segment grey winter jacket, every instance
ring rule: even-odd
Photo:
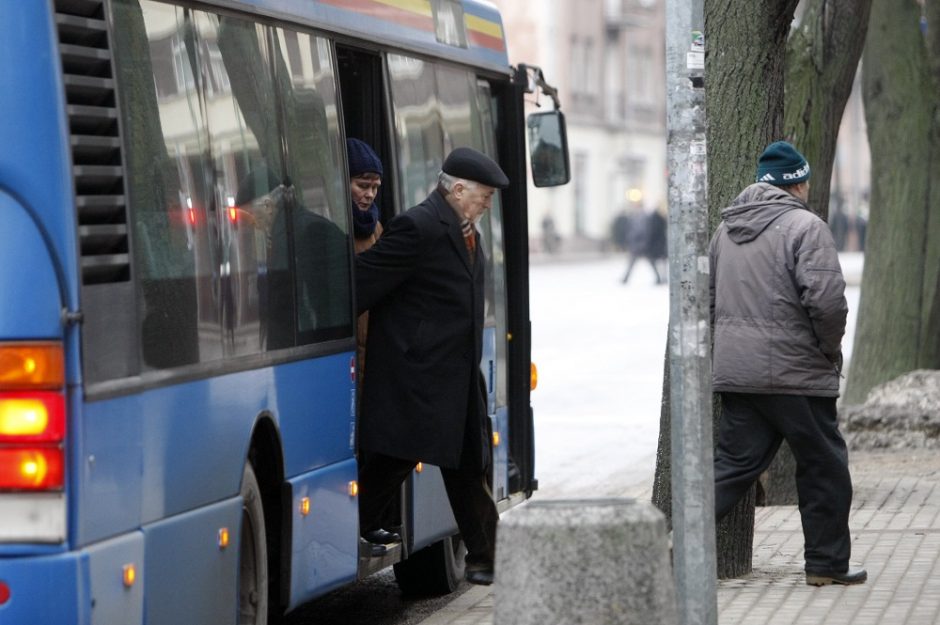
[[[847,305],[844,295],[845,284],[833,239],[827,224],[809,210],[802,201],[781,189],[763,182],[748,186],[722,213],[722,220],[710,244],[710,298],[714,337],[713,360],[713,390],[730,392],[838,396],[841,361],[841,342],[845,329]]]

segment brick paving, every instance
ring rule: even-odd
[[[867,584],[848,587],[810,587],[805,584],[802,559],[803,541],[799,514],[795,505],[760,508],[756,511],[753,573],[743,578],[718,582],[719,625],[940,625],[940,454],[907,450],[890,452],[854,452],[851,458],[854,492],[850,526],[853,537],[852,563],[866,567],[869,577]],[[444,608],[419,625],[493,625],[493,595],[491,587],[471,587]],[[629,496],[649,495],[645,493],[624,493]]]

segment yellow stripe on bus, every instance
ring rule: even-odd
[[[503,32],[499,23],[492,21],[473,15],[465,14],[465,18],[466,26],[470,29],[499,39],[503,39]]]
[[[379,4],[384,4],[396,8],[404,10],[430,18],[434,17],[433,16],[430,0],[373,0]]]

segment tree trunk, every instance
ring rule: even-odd
[[[846,404],[862,403],[872,387],[916,368],[940,368],[940,166],[940,58],[936,55],[940,45],[940,9],[935,1],[925,5],[933,21],[925,39],[921,26],[922,8],[913,0],[874,0],[863,68],[863,90],[872,158],[872,186],[866,256],[857,326],[845,399]]]
[[[850,94],[865,41],[872,0],[810,0],[799,25],[790,36],[787,49],[786,94],[784,136],[806,156],[812,167],[812,179],[809,202],[811,209],[825,219],[828,215],[831,176],[841,119]]]
[[[712,232],[720,221],[720,211],[745,187],[754,181],[757,156],[768,143],[782,136],[784,100],[784,54],[787,34],[798,0],[705,0],[706,65],[706,107],[708,111],[708,193],[709,227]],[[717,528],[718,575],[722,578],[741,576],[750,572],[752,556],[754,489]],[[664,378],[663,405],[654,489],[654,503],[669,515],[671,511],[670,477],[671,457],[669,448],[671,421],[668,401],[669,382],[668,367]],[[717,433],[717,417],[721,411],[715,410],[713,431]]]
[[[824,219],[828,218],[831,176],[841,119],[851,90],[866,36],[872,0],[809,0],[798,27],[790,35],[787,48],[785,91],[785,113],[784,136],[806,156],[812,167],[812,183],[810,188],[809,207]],[[770,468],[760,479],[761,491],[758,496],[758,505],[792,505],[798,503],[795,481],[796,462],[789,447],[784,441]]]

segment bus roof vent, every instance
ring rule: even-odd
[[[72,164],[81,252],[82,282],[86,284],[125,282],[130,279],[129,249],[122,152],[110,47],[103,0],[55,0],[56,14],[71,142]]]

